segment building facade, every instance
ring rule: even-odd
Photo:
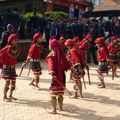
[[[46,4],[47,2],[47,11],[63,11],[67,13],[69,13],[70,18],[71,17],[75,17],[77,18],[81,16],[83,16],[81,15],[85,12],[87,0],[47,0]]]
[[[86,7],[87,3],[86,5],[87,0],[44,0],[45,4],[46,11],[62,11],[68,13],[70,17],[74,17],[78,18],[78,17],[82,16],[82,15],[85,11]],[[33,3],[34,0],[4,0],[0,1],[0,11],[4,11],[8,8],[13,8],[15,7],[19,9],[19,11],[23,12],[22,13],[26,12],[30,12],[33,11],[33,5],[34,1]],[[41,4],[41,0],[38,0],[39,4]]]
[[[0,12],[4,12],[5,11],[9,8],[11,9],[15,8],[19,8],[17,9],[23,13],[24,12],[31,12],[32,11],[33,1],[34,0],[27,1],[29,0],[3,0],[1,1],[0,2]]]

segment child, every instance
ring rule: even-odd
[[[33,37],[33,41],[31,46],[30,47],[26,61],[23,65],[23,67],[27,64],[30,59],[31,65],[31,66],[33,73],[35,76],[32,80],[30,84],[28,84],[36,87],[39,89],[40,89],[38,83],[39,85],[39,77],[42,73],[41,69],[40,60],[39,60],[41,56],[42,50],[41,41],[42,43],[42,34],[38,33],[36,33]]]
[[[17,58],[20,52],[19,48],[18,47],[18,36],[15,34],[11,34],[8,38],[8,43],[0,52],[1,59],[2,61],[1,60],[3,67],[3,72],[2,77],[5,81],[4,92],[4,98],[3,96],[4,101],[8,102],[12,102],[12,100],[17,100],[17,99],[13,97],[13,92],[15,89],[16,83],[16,79],[17,75],[16,73],[15,66],[17,62]],[[11,85],[10,89],[10,93],[9,98],[7,95],[9,88],[10,84]]]
[[[50,39],[49,45],[51,52],[46,58],[47,64],[48,62],[48,67],[49,73],[52,77],[52,80],[50,88],[49,88],[51,96],[51,103],[53,107],[53,110],[49,113],[56,114],[57,112],[56,108],[57,102],[58,100],[59,110],[63,111],[61,110],[63,110],[62,106],[63,102],[63,98],[65,87],[65,81],[66,77],[65,76],[65,72],[69,67],[69,65],[64,53],[63,49],[61,45],[56,39],[52,39],[51,41]]]
[[[99,63],[99,67],[97,71],[98,72],[98,76],[100,80],[100,84],[98,85],[100,89],[101,88],[105,88],[104,77],[103,78],[103,73],[107,73],[108,75],[108,63],[110,63],[110,59],[108,50],[106,44],[105,46],[104,37],[99,37],[101,38],[97,38],[95,42],[97,44],[98,48],[97,59]]]
[[[68,50],[67,57],[69,60],[70,62],[71,60],[71,67],[72,75],[74,79],[75,83],[75,88],[74,86],[75,90],[75,96],[74,94],[73,98],[78,98],[77,90],[78,92],[79,90],[80,96],[81,97],[83,97],[82,92],[82,86],[81,79],[84,75],[85,74],[84,69],[84,67],[88,67],[86,65],[86,61],[85,63],[84,58],[82,55],[81,53],[80,55],[80,50],[79,52],[75,46],[74,41],[70,39],[69,39],[65,42],[65,46],[67,46]]]
[[[112,42],[108,45],[108,48],[110,57],[112,64],[111,68],[112,66],[112,70],[113,76],[112,74],[112,79],[114,79],[114,76],[118,77],[116,72],[117,68],[117,65],[119,65],[119,56],[118,55],[120,51],[120,46],[117,40],[117,37],[115,36],[113,36],[110,38]]]

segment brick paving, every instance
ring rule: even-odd
[[[90,66],[90,71],[92,84],[90,87],[88,84],[87,76],[85,76],[85,78],[87,85],[87,90],[83,89],[83,92],[84,98],[80,99],[70,99],[68,94],[66,91],[64,98],[64,111],[60,112],[59,110],[57,115],[53,115],[48,113],[51,107],[50,103],[50,99],[48,89],[51,80],[47,70],[46,63],[42,61],[43,73],[41,77],[41,82],[40,84],[41,90],[38,91],[38,90],[28,85],[32,77],[32,72],[30,72],[30,76],[28,77],[27,78],[28,67],[25,68],[22,74],[22,76],[17,78],[17,82],[16,91],[14,92],[14,96],[18,98],[18,100],[11,103],[7,103],[2,100],[4,83],[4,79],[0,81],[0,120],[120,120],[120,93],[119,95],[120,87],[120,69],[118,69],[118,71],[119,77],[114,80],[111,79],[111,71],[109,75],[110,76],[105,76],[106,85],[106,89],[98,89],[97,86],[98,82],[98,78],[96,72],[96,66]],[[69,80],[69,71],[67,74],[67,87],[72,93],[73,91],[73,84],[68,82]],[[17,72],[19,75],[21,64],[17,64]]]

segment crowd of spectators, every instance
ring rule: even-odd
[[[98,37],[104,37],[106,38],[111,36],[114,35],[120,36],[120,21],[118,17],[114,16],[108,16],[108,19],[101,18],[103,17],[89,19],[84,17],[76,19],[60,19],[56,21],[51,21],[46,17],[39,17],[35,11],[32,17],[30,17],[26,22],[23,18],[22,15],[18,12],[17,8],[16,8],[12,10],[8,9],[7,12],[3,13],[0,14],[0,37],[2,42],[4,38],[5,40],[9,35],[10,34],[14,32],[18,33],[20,39],[27,40],[25,39],[29,38],[31,39],[33,35],[37,32],[41,32],[41,33],[45,34],[45,39],[47,46],[49,42],[49,40],[52,36],[56,36],[58,40],[62,34],[66,39],[71,39],[77,36],[78,36],[81,41],[88,33],[94,34],[93,35],[93,41],[91,46],[87,54],[87,62],[90,63],[90,55],[92,52],[93,59],[95,64],[97,64],[97,61],[95,55],[95,47],[94,40]]]

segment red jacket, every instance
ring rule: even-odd
[[[98,51],[97,58],[99,62],[105,61],[109,61],[110,59],[108,51],[106,47],[105,46],[98,49]]]
[[[10,66],[14,66],[17,62],[17,56],[18,56],[20,52],[18,54],[16,57],[14,57],[9,54],[9,50],[10,46],[7,46],[0,51],[1,56],[0,54],[2,64]]]
[[[68,51],[67,56],[73,65],[83,64],[81,65],[86,66],[86,62],[81,52],[76,49],[77,48],[72,48],[72,49]]]
[[[120,48],[117,49],[113,48],[113,43],[110,43],[108,46],[109,53],[111,54],[115,54],[116,55],[120,49]]]
[[[40,59],[42,51],[42,46],[34,44],[32,44],[30,48],[28,53],[28,57],[34,59]]]
[[[85,41],[79,44],[79,48],[80,50],[85,52],[86,51],[89,49],[90,45],[87,41]]]

